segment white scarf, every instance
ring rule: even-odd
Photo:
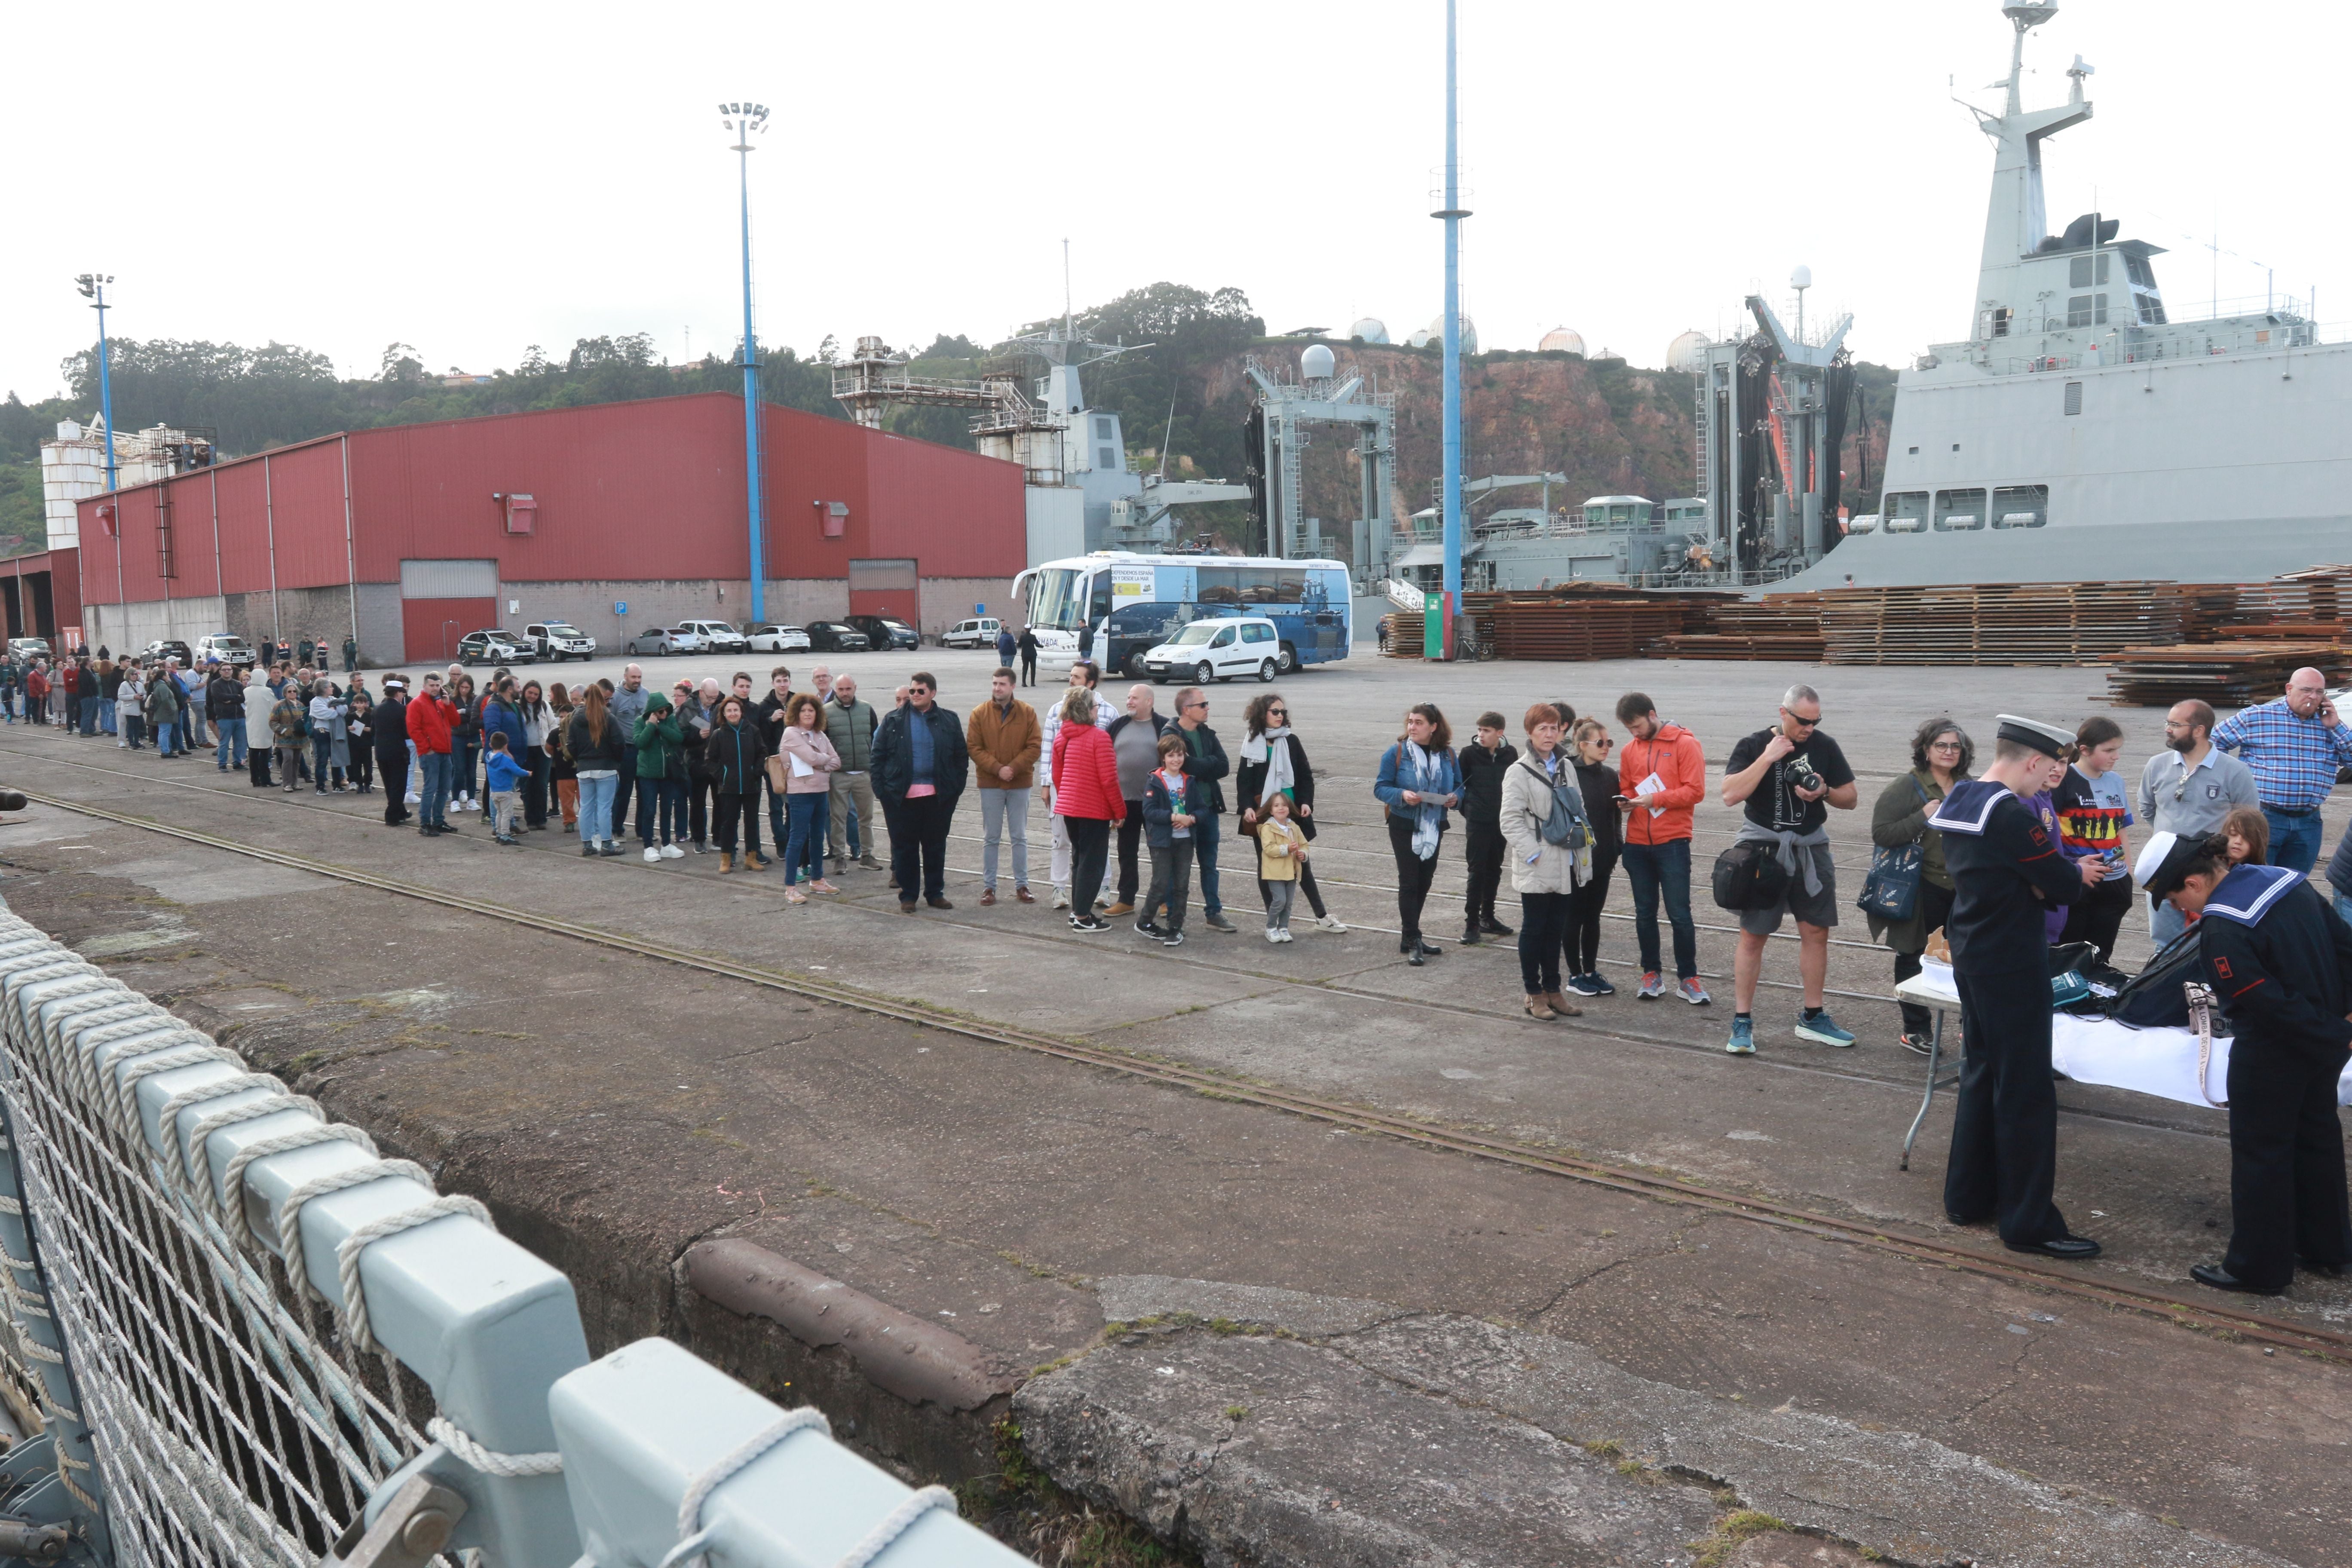
[[[1295,788],[1297,780],[1290,742],[1291,731],[1286,726],[1265,731],[1262,737],[1265,749],[1266,771],[1260,795],[1261,801],[1270,799],[1276,795]]]
[[[1424,797],[1417,809],[1417,819],[1412,846],[1417,858],[1427,861],[1434,857],[1440,846],[1444,808],[1427,799],[1438,787],[1436,765],[1430,752],[1409,740],[1401,742],[1407,760],[1414,773],[1414,782],[1410,787]]]

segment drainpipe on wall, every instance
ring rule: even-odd
[[[350,600],[350,636],[353,643],[357,644],[356,588],[355,552],[350,476],[348,433],[341,437],[346,539],[347,580]]]
[[[264,453],[266,531],[272,606],[272,645],[282,639],[282,627],[279,622],[278,595],[276,571],[274,536],[274,499],[269,456]]]

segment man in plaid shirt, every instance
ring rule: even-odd
[[[2259,786],[2261,807],[2271,829],[2270,862],[2305,875],[2315,863],[2322,843],[2321,808],[2335,785],[2339,767],[2352,765],[2352,726],[2345,723],[2327,697],[2322,672],[2306,667],[2293,673],[2284,698],[2245,710],[2221,725],[2211,735],[2214,747],[2238,754],[2252,772]]]

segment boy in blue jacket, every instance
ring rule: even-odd
[[[500,731],[491,731],[485,763],[487,786],[493,813],[494,838],[499,844],[520,845],[515,827],[521,803],[520,784],[528,771],[510,752],[507,734]]]
[[[1153,868],[1150,889],[1139,912],[1136,931],[1172,947],[1181,945],[1195,847],[1194,824],[1205,807],[1202,782],[1183,772],[1188,749],[1182,738],[1172,731],[1158,742],[1159,766],[1147,779],[1143,802],[1144,828]],[[1165,922],[1155,925],[1153,916],[1164,910]]]

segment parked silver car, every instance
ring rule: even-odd
[[[686,626],[666,628],[656,626],[642,631],[631,637],[625,645],[625,652],[630,655],[664,656],[706,652],[705,642],[698,633]]]

